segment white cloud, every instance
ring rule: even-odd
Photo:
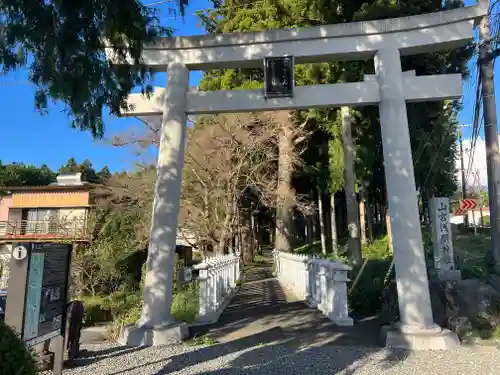
[[[482,186],[487,186],[486,151],[484,139],[478,138],[475,145],[473,156],[471,150],[471,139],[464,139],[463,143],[464,155],[464,170],[465,168],[467,186],[476,186],[477,182],[474,175],[478,170],[479,174],[479,179]],[[460,150],[457,146],[456,168],[457,172],[457,177],[460,187],[462,183],[460,165]],[[469,169],[469,161],[472,156],[472,167],[467,177],[467,172]]]

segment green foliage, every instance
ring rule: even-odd
[[[186,342],[186,345],[191,346],[209,346],[217,344],[217,343],[218,342],[208,335],[205,335],[201,336],[196,336]]]
[[[63,103],[68,113],[73,116],[72,126],[77,129],[88,130],[95,136],[101,136],[103,132],[103,110],[106,106],[114,114],[127,107],[126,102],[127,95],[134,87],[140,86],[143,92],[150,91],[149,84],[151,77],[149,70],[140,65],[140,60],[143,44],[150,42],[159,34],[169,34],[170,30],[160,27],[155,8],[147,7],[138,0],[115,1],[111,0],[49,0],[45,1],[31,0],[5,0],[0,3],[0,11],[3,29],[0,39],[0,63],[2,71],[6,73],[25,67],[29,70],[29,80],[36,85],[35,106],[42,113],[47,113],[49,100],[59,101]],[[123,65],[114,65],[105,57],[103,40],[115,47],[117,62],[125,63],[128,54],[137,66]]]
[[[331,139],[329,143],[329,164],[330,180],[331,194],[341,190],[343,188],[344,180],[344,175],[343,177],[344,169],[344,156],[342,142],[341,138],[337,136]]]
[[[454,248],[457,260],[457,268],[460,269],[463,279],[476,278],[485,280],[490,275],[494,273],[494,265],[491,247],[491,237],[481,234],[475,235],[471,233],[461,234],[462,233],[456,235],[453,241]]]
[[[385,236],[380,238],[369,244],[363,246],[362,250],[363,258],[368,259],[387,259],[392,257],[392,251],[390,250],[388,238],[389,237]]]
[[[265,263],[265,258],[261,255],[255,255],[254,258],[253,262],[256,263],[260,264]]]
[[[403,2],[375,0],[369,1],[336,0],[328,2],[318,2],[307,0],[294,0],[284,2],[264,1],[257,4],[234,1],[229,7],[221,2],[215,4],[215,10],[200,13],[201,22],[209,33],[216,34],[224,32],[247,31],[292,27],[301,27],[415,15],[463,6],[463,1],[443,0],[407,1]],[[453,192],[456,186],[454,160],[457,117],[460,109],[458,102],[427,102],[407,105],[417,190],[424,196],[441,195],[446,196]],[[310,189],[300,190],[301,186],[310,185],[311,180],[323,190],[329,188],[333,193],[343,189],[343,153],[338,109],[296,111],[294,119],[301,123],[306,121],[312,132],[302,156],[304,163],[297,169],[294,184],[299,194],[311,195]],[[353,112],[353,135],[356,159],[356,176],[359,184],[366,189],[366,197],[373,201],[385,203],[385,181],[378,108],[366,107]],[[295,70],[296,86],[302,85],[362,81],[365,74],[374,74],[373,61],[355,61],[296,65]],[[467,61],[473,51],[470,47],[415,56],[405,56],[402,60],[403,70],[416,70],[418,75],[450,73],[467,73]],[[263,78],[262,71],[255,69],[230,69],[207,72],[199,85],[203,90],[232,89],[251,87],[261,87]],[[328,159],[324,160],[323,145],[328,142]],[[443,104],[451,104],[448,110],[443,111]]]
[[[112,316],[111,311],[108,305],[105,297],[97,296],[90,296],[86,297],[80,298],[85,307],[84,322],[84,326],[90,326],[94,325],[98,323],[108,322],[112,320]]]
[[[84,325],[89,326],[98,323],[108,322],[126,314],[131,309],[132,309],[139,304],[142,298],[140,291],[134,292],[115,292],[106,296],[93,296],[81,298],[85,308]]]
[[[26,165],[22,163],[3,164],[0,160],[0,187],[29,186],[38,186],[47,185],[54,181],[56,176],[46,164],[42,164],[40,168],[32,165]]]
[[[491,218],[488,214],[488,216],[483,216],[483,225],[486,226],[490,226],[491,224]]]
[[[369,259],[360,276],[358,283],[349,295],[349,305],[350,309],[360,314],[363,314],[367,316],[380,312],[383,305],[383,299],[385,283],[392,259],[388,258],[386,259]],[[349,276],[349,277],[353,282],[355,279],[357,270],[353,270]]]
[[[124,312],[120,315],[116,317],[108,327],[107,332],[107,338],[111,341],[115,341],[119,337],[120,331],[122,326],[127,325],[134,324],[140,319],[142,310],[142,303],[137,303]]]
[[[316,241],[311,244],[313,245],[305,244],[294,249],[294,253],[308,255],[321,255],[322,253],[321,243],[320,241]]]
[[[29,347],[28,348],[18,336],[10,327],[6,325],[4,321],[0,319],[0,375],[35,375],[38,370],[36,357]]]
[[[0,187],[37,186],[44,186],[49,184],[55,182],[57,175],[63,173],[82,173],[82,180],[93,183],[102,183],[112,176],[107,166],[103,167],[100,172],[95,171],[90,160],[86,159],[79,165],[74,158],[70,158],[66,164],[60,167],[57,173],[53,171],[44,163],[39,167],[32,165],[27,165],[23,163],[19,163],[3,164],[0,160]]]
[[[184,287],[173,296],[171,311],[172,315],[176,320],[185,322],[190,323],[194,321],[198,315],[199,307],[199,292],[196,283],[190,283]]]

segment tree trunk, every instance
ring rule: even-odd
[[[362,262],[362,255],[359,225],[359,209],[356,197],[355,188],[354,156],[353,153],[353,144],[351,132],[351,124],[350,111],[349,107],[341,107],[342,123],[342,135],[344,155],[344,188],[346,197],[348,228],[348,246],[354,265],[360,265]]]
[[[388,242],[390,251],[393,252],[392,235],[391,222],[390,217],[390,213],[389,208],[390,207],[386,206],[386,215],[385,219],[387,231]]]
[[[369,242],[373,242],[373,215],[372,206],[368,200],[367,199],[366,206],[366,213],[367,219],[366,219],[368,234],[368,240]]]
[[[254,247],[252,242],[251,225],[250,213],[246,210],[242,210],[242,218],[241,233],[242,255],[243,264],[247,265],[253,263],[254,251]]]
[[[335,195],[334,193],[330,193],[331,219],[330,221],[331,225],[331,234],[332,250],[334,255],[338,255],[338,246],[337,227],[336,223],[335,202]]]
[[[294,201],[293,197],[294,193],[291,186],[293,169],[293,141],[294,133],[292,127],[292,123],[283,123],[279,137],[279,149],[278,172],[277,200],[276,221],[276,226],[275,249],[287,252],[291,252],[293,248],[293,209]]]
[[[230,202],[232,203],[227,204],[227,211],[225,219],[224,218],[223,228],[216,251],[216,255],[224,255],[226,245],[231,237],[231,224],[233,220],[234,211],[233,206],[234,208],[234,202]]]
[[[308,215],[307,218],[307,242],[310,247],[312,247],[314,242],[313,223],[313,219],[312,215]]]
[[[327,251],[326,246],[326,239],[325,232],[324,217],[323,206],[321,189],[317,186],[318,200],[318,208],[319,218],[320,230],[320,234],[322,253],[324,255],[326,255]]]
[[[365,201],[363,196],[360,197],[359,208],[360,222],[360,226],[361,244],[364,245],[367,243],[366,234],[366,224],[365,205]]]

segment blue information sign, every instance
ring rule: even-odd
[[[45,254],[41,253],[33,253],[30,260],[28,282],[25,313],[24,328],[24,340],[29,340],[38,336],[39,320],[41,304],[42,288],[44,269]]]

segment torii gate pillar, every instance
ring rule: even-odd
[[[406,105],[404,92],[403,77],[400,54],[398,48],[387,48],[378,51],[375,56],[375,71],[379,85],[380,95],[379,108],[386,182],[392,232],[398,235],[393,236],[393,244],[400,317],[399,325],[382,330],[387,347],[422,348],[429,344],[429,349],[444,349],[458,344],[456,335],[450,331],[444,330],[434,323],[429,288],[419,215]]]
[[[189,335],[188,326],[184,323],[175,322],[171,314],[173,278],[175,258],[176,235],[179,215],[182,174],[187,133],[186,126],[187,115],[186,110],[187,100],[186,96],[189,86],[189,70],[182,62],[170,63],[167,69],[168,82],[165,93],[160,142],[157,165],[157,178],[154,190],[154,199],[148,250],[145,281],[143,294],[144,302],[141,318],[136,325],[124,327],[120,339],[122,344],[135,346],[144,345],[156,345],[169,344],[183,340]]]

